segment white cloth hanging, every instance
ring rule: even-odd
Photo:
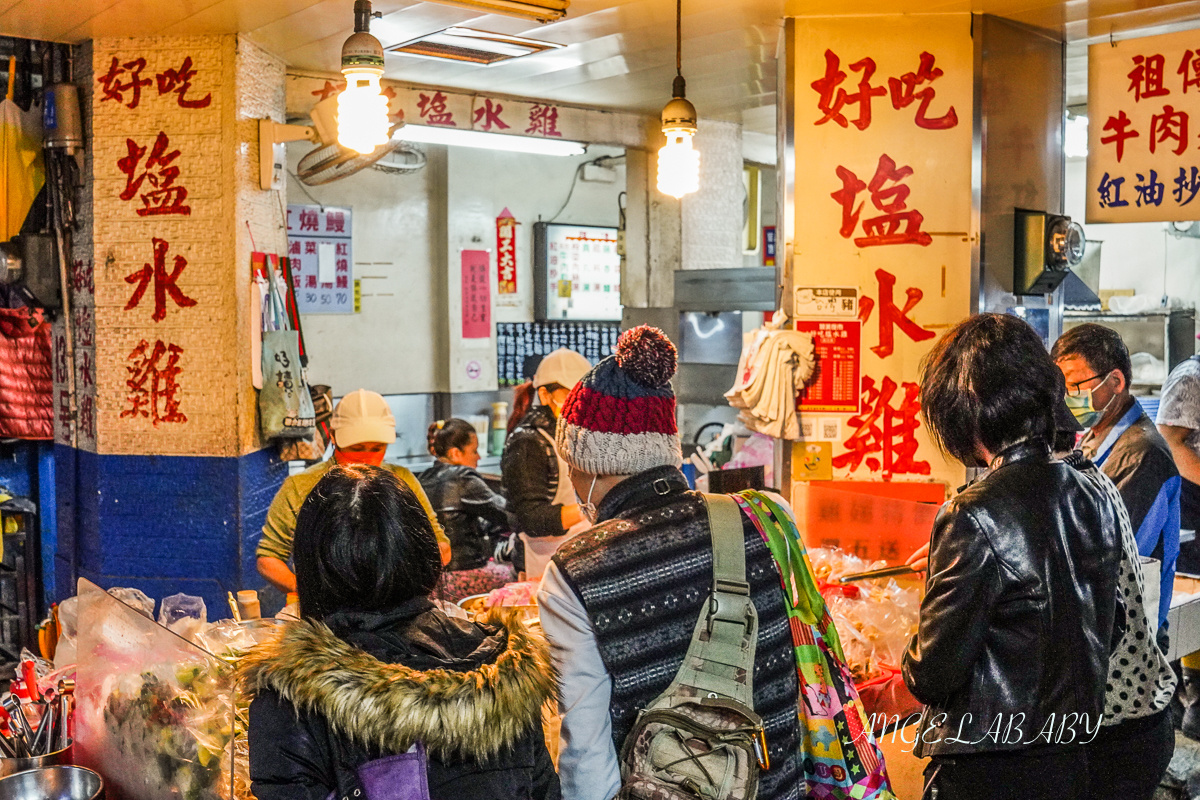
[[[731,406],[740,410],[739,419],[751,430],[781,439],[796,440],[800,438],[798,417],[796,411],[796,396],[812,378],[815,372],[815,348],[811,334],[786,329],[786,316],[778,310],[769,322],[757,331],[745,335],[735,384],[725,395]]]

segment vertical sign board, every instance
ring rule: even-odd
[[[491,335],[491,299],[489,277],[490,255],[487,250],[462,250],[461,257],[462,327],[461,331],[463,339],[489,339]]]
[[[351,209],[325,207],[314,205],[289,205],[287,212],[288,253],[292,271],[297,306],[300,313],[355,313],[352,246]]]
[[[1200,33],[1188,31],[1093,45],[1089,48],[1088,139],[1086,221],[1092,223],[1187,221],[1200,218],[1200,82]]]
[[[77,406],[75,420],[80,446],[103,454],[226,455],[230,446],[228,409],[235,406],[238,382],[234,364],[225,355],[233,351],[232,339],[242,334],[236,323],[236,302],[227,290],[231,233],[220,231],[229,193],[217,164],[226,130],[222,122],[231,111],[232,49],[222,47],[215,38],[197,37],[186,50],[164,49],[145,39],[97,39],[92,54],[91,118],[93,179],[92,238],[95,253],[105,253],[105,263],[94,270],[77,263],[72,285],[86,284],[86,295],[75,309]],[[70,418],[64,386],[57,399],[59,441],[69,442]]]
[[[836,479],[962,481],[962,467],[947,463],[932,444],[919,415],[918,364],[944,330],[971,313],[973,48],[969,13],[797,19],[791,53],[796,62],[794,91],[796,172],[806,177],[796,182],[793,284],[857,289],[859,332],[837,323],[838,342],[850,343],[858,332],[859,347],[837,346],[839,374],[848,371],[845,359],[859,353],[857,410],[834,413],[832,401],[820,403],[822,416],[841,421],[840,433],[833,445],[832,471]],[[808,301],[805,297],[794,310],[802,325]],[[792,455],[803,457],[802,442]],[[801,405],[801,418],[812,415]]]

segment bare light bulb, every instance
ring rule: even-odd
[[[344,69],[347,86],[338,96],[338,143],[364,154],[370,154],[376,147],[387,143],[389,139],[388,100],[381,92],[380,81],[381,70],[360,67]]]
[[[668,142],[660,149],[658,156],[657,187],[660,192],[678,198],[699,190],[700,154],[692,146],[693,131],[673,130],[666,133]]]

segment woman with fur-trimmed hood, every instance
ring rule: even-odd
[[[390,756],[422,750],[431,800],[517,799],[558,800],[559,782],[544,742],[541,721],[542,704],[558,695],[556,680],[545,643],[531,636],[516,619],[495,617],[484,625],[446,616],[428,597],[442,571],[438,548],[428,520],[412,491],[385,470],[364,465],[333,468],[310,493],[299,514],[295,539],[295,561],[302,620],[289,624],[275,640],[259,646],[242,662],[241,677],[255,694],[250,710],[249,738],[251,786],[258,800],[349,798],[371,800],[373,778],[366,777]]]

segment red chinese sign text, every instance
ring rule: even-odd
[[[128,201],[139,196],[143,206],[135,212],[140,216],[167,215],[191,215],[191,207],[185,204],[188,194],[186,187],[175,185],[181,169],[173,163],[180,155],[179,149],[168,151],[170,145],[169,138],[165,132],[160,131],[143,165],[142,158],[147,154],[147,148],[139,145],[132,139],[126,139],[127,155],[117,161],[117,166],[126,177],[126,186],[119,196],[121,200]],[[148,191],[141,192],[144,183]]]
[[[182,371],[179,362],[184,351],[181,347],[158,340],[152,345],[143,338],[127,357],[126,408],[119,413],[121,418],[149,418],[156,428],[160,423],[187,423],[187,416],[180,411],[181,387],[178,381]]]
[[[861,131],[869,128],[872,121],[872,98],[889,96],[893,110],[904,110],[914,103],[918,104],[913,120],[917,127],[930,130],[942,130],[957,127],[958,119],[953,105],[938,117],[929,114],[937,92],[931,84],[945,74],[935,66],[935,56],[927,52],[920,53],[918,70],[887,79],[885,86],[881,80],[876,86],[871,82],[878,68],[873,58],[865,57],[848,65],[847,69],[858,74],[856,83],[851,84],[853,92],[842,86],[849,74],[841,68],[841,58],[828,48],[824,53],[825,67],[824,75],[809,85],[818,94],[817,107],[823,115],[812,124],[821,125],[832,122],[844,128],[852,124]],[[846,108],[853,110],[854,118],[848,119]]]
[[[907,201],[912,189],[900,182],[914,174],[911,166],[898,167],[892,157],[882,154],[870,183],[864,182],[853,172],[842,166],[836,166],[836,174],[842,182],[842,188],[830,194],[842,207],[842,222],[839,232],[843,238],[851,238],[857,229],[864,204],[856,201],[860,192],[868,190],[871,203],[880,214],[862,221],[863,235],[853,239],[858,247],[907,244],[927,246],[932,242],[931,236],[920,229],[924,217],[917,209],[908,209]]]
[[[862,412],[848,419],[853,432],[842,444],[848,451],[835,457],[832,462],[835,469],[848,467],[851,472],[857,471],[864,463],[871,472],[882,472],[884,476],[903,474],[929,475],[931,471],[929,462],[915,459],[918,444],[915,434],[920,425],[918,414],[920,407],[918,385],[912,381],[899,385],[890,377],[884,377],[879,386],[873,377],[863,376],[861,397]],[[903,394],[897,398],[897,389],[903,389]]]
[[[136,286],[125,308],[127,312],[137,307],[150,284],[154,284],[154,310],[151,318],[158,323],[166,317],[166,301],[168,297],[179,307],[194,307],[197,301],[184,295],[177,285],[177,281],[188,263],[183,256],[175,255],[171,272],[167,273],[166,256],[170,245],[167,241],[153,237],[153,265],[145,263],[142,268],[127,276],[125,282]]]

